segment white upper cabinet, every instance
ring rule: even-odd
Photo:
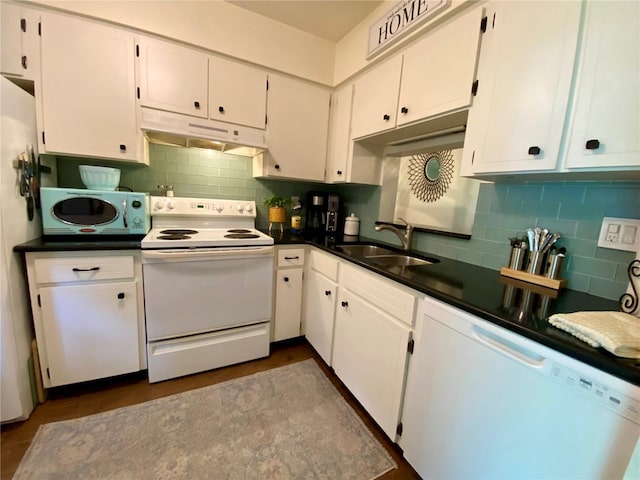
[[[472,96],[472,86],[474,79],[481,34],[482,8],[476,8],[443,26],[427,34],[422,40],[408,48],[404,55],[402,70],[402,80],[398,105],[397,122],[398,126],[435,116],[453,112],[470,107]]]
[[[264,129],[266,120],[267,82],[267,73],[260,69],[217,57],[209,57],[209,116],[213,119],[257,128]]]
[[[327,164],[327,176],[326,180],[331,183],[347,182],[347,169],[349,150],[349,146],[351,142],[351,119],[353,95],[353,84],[350,83],[335,90],[332,96],[331,105],[331,124],[329,134],[329,142]]]
[[[254,158],[254,177],[275,177],[324,182],[329,119],[330,90],[307,82],[275,74],[270,74],[268,91],[266,140],[269,150]]]
[[[477,95],[469,112],[462,166],[462,175],[479,173],[552,170],[556,168],[568,104],[579,30],[581,2],[506,2],[499,1],[487,4],[487,30],[483,38],[477,76],[478,84]]]
[[[209,59],[208,55],[197,50],[152,38],[139,37],[137,47],[139,84],[140,94],[140,102],[142,106],[205,118],[208,118],[208,87]]]
[[[351,83],[338,88],[332,95],[331,114],[331,124],[329,134],[329,142],[327,162],[326,183],[350,183],[379,185],[381,181],[382,161],[382,148],[370,146],[351,140],[351,122],[353,95],[353,84]]]
[[[134,39],[133,35],[123,30],[80,19],[59,15],[47,14],[42,20],[41,53],[41,86],[36,85],[36,97],[41,103],[40,127],[44,143],[39,150],[44,153],[65,154],[131,161],[142,161],[142,137],[137,126]]]
[[[38,28],[39,15],[37,12],[1,1],[0,6],[1,35],[0,44],[0,71],[3,75],[33,81],[37,78],[39,45]]]
[[[392,129],[396,126],[396,116],[403,58],[402,55],[397,55],[368,71],[355,81],[352,120],[351,138],[358,138]]]
[[[574,98],[574,104],[565,165],[568,169],[610,170],[619,167],[640,169],[640,3],[636,1],[592,2],[586,4],[585,24]]]
[[[476,67],[481,33],[482,8],[475,8],[424,34],[418,42],[413,44],[402,53],[398,54],[369,70],[355,81],[352,121],[352,138],[357,139],[428,119],[467,109],[471,103],[472,89]]]

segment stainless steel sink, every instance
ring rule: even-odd
[[[396,252],[379,246],[363,244],[364,245],[337,245],[335,249],[351,256],[366,257],[382,255],[395,254]]]
[[[359,258],[372,266],[388,269],[391,267],[410,267],[428,265],[440,262],[436,259],[431,259],[421,258],[375,245],[367,244],[358,244],[356,245],[348,244],[336,246],[336,250],[351,256]]]
[[[368,263],[381,266],[395,266],[408,267],[426,265],[430,265],[437,262],[437,260],[428,260],[407,255],[399,254],[391,254],[387,255],[377,255],[365,257]]]

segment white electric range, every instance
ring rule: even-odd
[[[225,247],[237,246],[241,247],[273,245],[274,239],[255,228],[256,209],[254,201],[242,201],[223,199],[204,199],[180,197],[151,197],[151,207],[152,227],[141,243],[142,249]]]
[[[255,228],[256,208],[253,201],[175,197],[151,197],[152,228],[141,242],[145,301],[149,382],[155,382],[258,358],[268,356],[272,306],[274,239]]]

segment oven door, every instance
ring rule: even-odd
[[[153,341],[184,336],[270,321],[272,312],[273,267],[274,247],[262,247],[194,249],[142,251],[147,335],[148,341]]]

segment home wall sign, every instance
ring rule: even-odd
[[[449,6],[450,0],[401,0],[383,16],[376,21],[370,28],[367,55],[367,59],[378,53],[417,26],[422,23],[428,18],[432,17]]]

